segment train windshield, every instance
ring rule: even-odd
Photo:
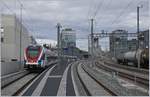
[[[39,53],[40,53],[40,48],[42,47],[38,46],[34,47],[35,46],[31,46],[27,48],[27,54],[28,56],[33,58],[38,57]]]

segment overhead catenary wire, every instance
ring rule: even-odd
[[[114,26],[113,26],[115,22],[115,26],[118,26],[118,25],[116,25],[117,24],[122,22],[117,22],[124,14],[128,12],[129,13],[128,11],[130,10],[127,10],[129,7],[134,7],[134,6],[131,6],[133,3],[137,6],[137,4],[139,4],[141,1],[136,4],[136,3],[134,3],[135,0],[132,0],[126,5],[126,7],[124,7],[125,8],[120,11],[119,15],[116,16],[116,18],[112,22],[109,23],[110,25],[109,27],[106,27],[105,29],[109,30],[108,29],[112,29],[112,28],[115,29],[116,27],[114,28]],[[131,8],[134,9],[134,8]],[[131,11],[131,10],[130,11]],[[118,27],[117,28],[118,28]]]
[[[15,0],[19,2],[17,3],[21,6],[22,4],[22,8],[26,14],[26,15],[29,19],[29,21],[28,21],[24,19],[22,20],[24,25],[26,25],[27,28],[29,32],[35,32],[34,31],[33,26],[32,29],[30,27],[32,26],[28,25],[32,23],[28,22],[32,20],[32,19],[30,15],[28,14],[27,10],[23,4],[24,3],[19,0]],[[31,34],[32,33],[30,33],[30,34]]]
[[[16,15],[18,13],[14,11],[13,12],[12,8],[11,8],[2,0],[1,1],[6,8],[11,12]],[[18,1],[20,0],[16,0]],[[19,4],[21,4],[20,2]]]
[[[95,18],[101,8],[103,4],[104,0],[100,1],[94,13],[93,18]]]
[[[112,21],[111,25],[112,25],[118,21],[119,19],[126,11],[133,3],[135,0],[130,0],[130,1],[125,8],[121,10],[120,14]]]
[[[122,10],[122,14],[120,13],[122,15],[119,15],[119,17],[116,17],[116,19],[111,23],[111,26],[115,23],[115,24],[117,27],[114,28],[118,28],[118,27],[120,25],[120,26],[122,26],[122,27],[119,27],[119,28],[123,28],[123,25],[125,25],[126,23],[117,22],[125,13],[129,13],[127,10],[124,9],[124,10]],[[125,8],[129,8],[129,6],[130,6],[134,8],[130,8],[133,10],[142,2],[142,0],[136,3],[135,2],[133,6],[131,6],[131,4],[133,4],[133,1],[135,1],[135,0],[131,0],[131,2],[128,3],[128,7]],[[129,29],[131,29],[131,28],[136,28],[136,25],[132,27],[131,27]],[[119,23],[119,25],[116,25],[117,24]],[[125,21],[125,18],[124,18],[124,21]],[[131,10],[129,10],[130,12]],[[126,17],[127,17],[129,14]],[[130,5],[129,4],[130,4]],[[108,27],[107,28],[108,28]]]
[[[26,14],[29,19],[32,20],[31,16],[28,14],[27,10],[23,4],[20,0],[17,0],[20,5],[23,5],[22,8]]]
[[[103,8],[104,10],[109,8],[112,2],[112,0],[110,0],[106,3],[106,7]],[[99,20],[101,20],[102,15],[99,16],[101,17],[98,17]],[[105,11],[106,12],[109,10]],[[107,1],[108,0],[106,0],[106,1]]]
[[[1,0],[1,4],[3,4],[12,14],[16,14],[15,13],[3,0]]]
[[[103,0],[103,5],[104,7],[99,10],[103,10],[104,8],[104,10],[109,8],[111,3],[112,3],[112,0],[109,0],[110,1],[106,2],[108,0],[105,0],[104,2]],[[95,27],[96,29],[99,22],[101,25],[100,21],[102,16],[102,13],[98,18],[99,21],[97,24],[95,20]],[[105,3],[105,7],[104,5]],[[96,17],[95,16],[95,18],[96,18]]]
[[[16,12],[10,7],[2,0],[1,0],[1,4],[3,4],[10,12],[16,16],[17,12]],[[32,30],[27,29],[30,31]],[[28,25],[26,24],[25,22],[26,26]],[[19,4],[21,4],[20,2]],[[25,21],[24,19],[23,21]],[[20,0],[18,0],[18,1],[19,1]]]
[[[91,15],[92,8],[93,6],[92,5],[94,4],[94,0],[90,0],[89,5],[88,14],[87,12],[87,17],[89,20],[92,16]]]

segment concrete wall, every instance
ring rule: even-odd
[[[4,34],[3,38],[4,36],[4,40],[5,41],[1,42],[1,61],[2,63],[1,68],[2,72],[1,70],[2,75],[8,74],[14,72],[19,71],[17,70],[23,69],[23,65],[20,64],[20,31],[21,33],[21,61],[23,61],[24,57],[24,50],[30,43],[31,45],[31,38],[29,34],[27,29],[22,25],[22,31],[20,30],[21,26],[21,24],[17,18],[15,17],[17,16],[11,15],[1,15],[1,20],[2,26],[4,30]],[[21,68],[17,68],[19,67],[21,66]],[[12,60],[15,59],[15,61]]]
[[[19,71],[19,68],[20,62],[1,62],[1,76],[3,76],[9,74],[14,73]]]
[[[6,62],[10,62],[13,59],[17,59],[19,62],[20,56],[20,31],[21,25],[18,19],[13,15],[2,15],[2,26],[4,29],[4,41],[1,45],[2,57],[1,55],[2,60]],[[22,25],[21,38],[22,38],[21,41],[21,58],[23,61],[24,57],[24,50],[31,42],[31,40],[27,29]]]

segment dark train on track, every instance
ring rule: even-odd
[[[40,45],[36,45],[38,44],[34,45],[30,45],[25,49],[24,56],[24,67],[28,69],[43,68],[47,67],[49,64],[48,63],[50,62],[51,52],[50,50]]]
[[[142,68],[149,68],[149,49],[147,48],[145,49],[139,49],[135,51],[130,51],[123,54],[118,57],[117,58],[118,63],[124,64],[125,65],[129,65],[127,64],[132,63],[132,65],[137,67],[138,65],[138,60],[140,64],[141,69]]]

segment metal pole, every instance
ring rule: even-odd
[[[59,52],[60,56],[59,54],[60,59],[59,57],[60,61],[61,63],[62,56],[62,52],[63,54],[62,49],[62,35],[60,30],[61,26],[60,24],[59,31],[59,50],[60,54]]]
[[[59,62],[58,63],[60,64],[60,30],[61,26],[59,22],[57,25],[57,44],[58,48],[57,46],[58,56],[58,60]]]
[[[90,53],[91,52],[90,47],[90,36],[88,34],[88,52]]]
[[[140,44],[139,39],[139,9],[140,7],[138,5],[137,10],[137,35],[138,43],[137,50],[140,46],[140,45],[139,42]]]
[[[19,69],[21,69],[21,67],[22,61],[21,63],[22,59],[21,56],[22,58],[22,9],[23,5],[21,3],[20,8],[20,62]]]
[[[139,9],[143,7],[144,6],[137,6],[137,34],[138,42],[138,46],[137,50],[140,49],[140,43],[139,36],[140,38],[139,34],[140,36],[139,25]],[[138,68],[140,68],[140,58],[138,58]],[[140,57],[139,55],[138,57]]]
[[[93,20],[95,19],[91,19],[91,52],[92,62],[91,66],[94,66],[93,62],[94,64],[93,59],[94,59],[93,56],[94,58],[93,53]]]
[[[95,19],[91,19],[91,54],[93,57],[93,20]]]

